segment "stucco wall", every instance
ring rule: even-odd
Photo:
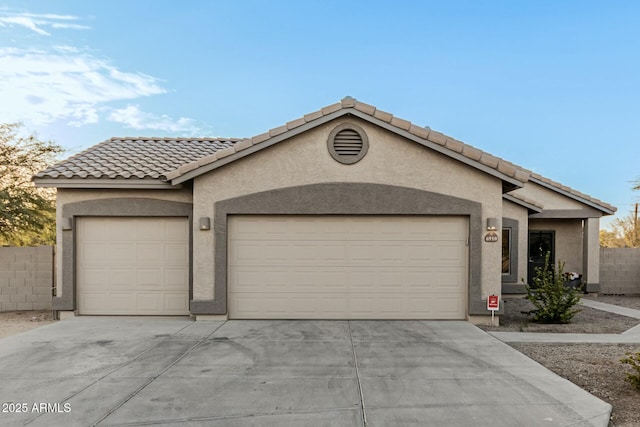
[[[536,202],[546,210],[584,209],[585,205],[577,201],[564,196],[532,182],[527,182],[523,188],[513,191],[513,194],[521,196]]]
[[[333,127],[347,120],[343,118],[326,124],[197,178],[194,184],[194,213],[195,223],[201,216],[214,218],[214,203],[221,200],[273,189],[319,183],[344,182],[356,182],[386,184],[424,190],[481,202],[484,224],[487,217],[501,218],[502,214],[501,182],[497,179],[397,136],[387,131],[357,119],[352,120],[367,132],[369,139],[369,150],[364,159],[353,165],[343,165],[332,159],[327,149],[327,138]],[[194,278],[194,299],[213,299],[214,261],[214,232],[198,231],[194,223],[194,270],[198,273]],[[482,258],[481,279],[483,296],[500,292],[500,244],[482,242]]]
[[[503,200],[503,218],[510,218],[518,221],[519,223],[517,248],[518,250],[518,257],[516,281],[515,283],[520,283],[522,277],[526,280],[528,264],[527,260],[528,230],[528,210],[525,208],[507,200]]]
[[[190,185],[183,188],[174,190],[106,190],[84,189],[58,189],[56,201],[57,205],[57,227],[56,246],[57,250],[56,263],[56,288],[58,297],[62,295],[62,267],[63,255],[61,222],[62,218],[63,207],[65,204],[91,200],[101,200],[115,198],[144,198],[174,201],[188,203],[192,203],[192,193]]]
[[[529,219],[529,231],[555,231],[555,257],[554,264],[557,265],[558,261],[566,262],[564,271],[578,272],[577,273],[583,274],[583,263],[582,220],[576,219]]]

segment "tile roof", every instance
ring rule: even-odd
[[[496,157],[446,135],[432,130],[428,127],[422,127],[405,120],[396,117],[375,107],[356,100],[351,97],[345,97],[340,102],[328,106],[259,135],[243,140],[238,144],[215,153],[205,158],[195,160],[190,164],[166,173],[167,179],[173,180],[200,167],[213,163],[220,159],[257,145],[267,142],[273,138],[286,132],[292,131],[301,126],[319,120],[328,115],[344,110],[352,109],[382,121],[399,130],[408,132],[412,135],[424,140],[441,146],[455,153],[495,170],[504,175],[523,183],[528,180],[528,172],[516,165],[503,159]]]
[[[164,173],[232,146],[239,140],[235,139],[207,138],[182,138],[114,137],[73,156],[46,169],[36,174],[34,178],[82,178],[102,178],[113,179],[117,178],[132,179],[164,179]]]
[[[331,115],[351,113],[366,119],[380,121],[385,125],[416,140],[474,164],[521,183],[531,180],[537,181],[571,197],[589,202],[612,212],[617,209],[613,206],[563,185],[441,133],[412,123],[350,97],[345,97],[339,102],[325,107],[251,138],[162,138],[134,137],[112,138],[71,157],[36,174],[35,179],[113,179],[145,179],[180,182],[199,173],[198,168],[204,173],[212,168],[220,160],[238,153],[242,156],[244,151],[257,146],[250,152],[287,137],[287,132],[294,134],[305,126],[312,126]],[[533,202],[521,200],[536,206]]]
[[[582,199],[595,205],[600,208],[605,208],[613,213],[618,210],[616,207],[601,200],[593,197],[557,182],[538,174],[529,171],[531,181],[540,183],[545,186],[552,187],[562,193],[563,192],[567,193],[577,199]]]
[[[541,212],[543,210],[543,206],[538,202],[528,198],[520,194],[515,193],[507,193],[503,194],[503,198],[512,202],[528,208],[533,211],[537,212]]]

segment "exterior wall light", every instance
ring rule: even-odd
[[[72,225],[73,223],[72,218],[67,217],[63,217],[61,220],[60,224],[63,231],[72,230]]]
[[[497,227],[497,218],[487,218],[486,230],[489,232],[485,235],[484,241],[488,242],[496,242],[500,239],[499,238],[498,234],[496,233]]]
[[[211,226],[210,225],[210,218],[208,217],[200,217],[199,222],[199,229],[204,231],[206,230],[210,230]]]

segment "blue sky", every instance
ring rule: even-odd
[[[348,95],[413,122],[444,133],[617,206],[622,216],[630,211],[640,194],[631,190],[633,180],[640,178],[640,146],[636,129],[640,111],[640,3],[635,1],[441,1],[437,2],[315,1],[0,1],[0,122],[20,121],[42,138],[53,139],[73,153],[113,136],[202,136],[249,137],[335,102]]]

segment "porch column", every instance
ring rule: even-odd
[[[599,246],[599,218],[586,218],[583,222],[583,283],[587,292],[600,292],[599,273],[600,262],[599,255],[600,255]]]

